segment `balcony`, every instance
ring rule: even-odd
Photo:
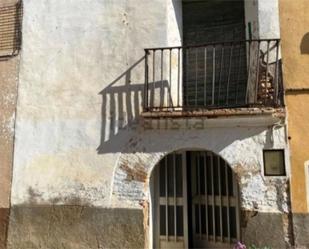
[[[145,77],[143,111],[143,116],[157,116],[164,115],[181,116],[195,114],[228,112],[255,113],[271,111],[283,107],[283,93],[282,70],[279,39],[260,39],[254,40],[234,41],[204,44],[198,46],[150,48],[145,50]]]

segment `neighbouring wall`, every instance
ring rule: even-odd
[[[0,198],[0,220],[1,224],[0,237],[0,249],[2,244],[5,239],[5,235],[6,223],[8,223],[9,211],[10,204],[11,184],[12,175],[13,155],[14,131],[17,90],[18,73],[19,57],[15,57],[7,60],[0,61],[0,114],[0,123],[1,127],[0,134],[0,173],[0,183],[1,187]]]
[[[305,39],[308,35],[309,18],[307,14],[309,10],[309,6],[307,0],[301,0],[294,2],[287,0],[280,0],[280,13],[282,40],[282,51],[284,59],[284,76],[286,91],[286,98],[288,113],[288,121],[291,150],[292,170],[292,204],[294,212],[308,212],[305,187],[305,178],[304,169],[305,163],[309,158],[308,146],[309,136],[308,132],[309,128],[307,120],[308,118],[308,110],[309,106],[308,102],[309,94],[309,73],[306,66],[309,64],[309,53],[305,53],[305,47],[309,45],[309,41]]]
[[[309,190],[306,186],[306,181],[309,181],[305,177],[305,162],[309,160],[309,118],[308,114],[309,106],[309,73],[308,69],[309,61],[309,19],[308,15],[309,9],[309,4],[307,0],[290,1],[288,0],[280,0],[280,17],[281,27],[282,49],[285,89],[286,87],[286,102],[288,113],[288,130],[291,155],[291,192],[295,242],[296,246],[309,248],[309,240],[308,236],[309,226],[308,202]]]
[[[19,57],[15,57],[10,59],[0,61],[0,132],[0,184],[1,188],[0,195],[0,248],[5,248],[6,239],[8,222],[9,222],[9,213],[10,204],[11,184],[12,176],[13,156],[14,131],[15,117],[15,113],[17,93],[18,70],[19,64]]]
[[[12,178],[14,135],[15,116],[17,92],[19,65],[19,56],[11,58],[0,58],[0,184],[1,188],[0,195],[0,249],[5,249],[6,247],[7,235],[10,211],[10,204],[11,184]],[[17,0],[4,0],[0,2],[0,7],[12,6],[17,3]],[[8,26],[3,25],[5,16],[2,12],[1,19],[1,28],[4,29]],[[10,42],[7,37],[2,36],[0,39],[1,44],[5,43],[4,41]],[[0,53],[2,56],[7,51],[1,50]],[[9,19],[15,16],[13,15],[9,15]],[[2,32],[3,35],[6,32]],[[2,50],[3,46],[1,46]]]

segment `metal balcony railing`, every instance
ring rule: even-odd
[[[166,47],[145,49],[145,71],[144,108],[144,112],[159,111],[179,111],[197,109],[231,108],[242,107],[279,107],[283,105],[283,95],[282,72],[280,49],[280,39],[261,39],[257,40],[234,41],[215,43],[210,43],[198,46],[180,47]]]

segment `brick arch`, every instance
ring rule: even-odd
[[[152,170],[155,166],[168,152],[158,152],[154,153],[125,153],[121,154],[119,158],[115,169],[113,181],[112,192],[112,202],[116,202],[121,205],[122,204],[126,205],[129,201],[130,206],[134,206],[138,207],[138,203],[146,198],[146,194],[148,186],[148,180]]]
[[[122,153],[119,158],[114,172],[112,188],[111,199],[112,204],[117,204],[117,206],[129,207],[139,207],[141,202],[148,199],[149,189],[149,180],[154,168],[162,158],[175,151],[195,149],[193,150],[207,151],[211,152],[221,157],[229,165],[237,177],[237,171],[240,170],[238,165],[230,161],[231,157],[228,157],[225,152],[211,150],[199,147],[192,146],[188,147],[183,147],[179,146],[179,148],[170,149],[163,152],[156,152],[148,153],[144,152],[126,153]]]

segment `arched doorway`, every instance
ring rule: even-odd
[[[153,172],[151,178],[151,183],[153,238],[154,248],[231,248],[240,237],[239,194],[237,181],[235,175],[227,163],[219,156],[211,152],[205,151],[178,151],[170,154],[166,156],[158,163]]]

